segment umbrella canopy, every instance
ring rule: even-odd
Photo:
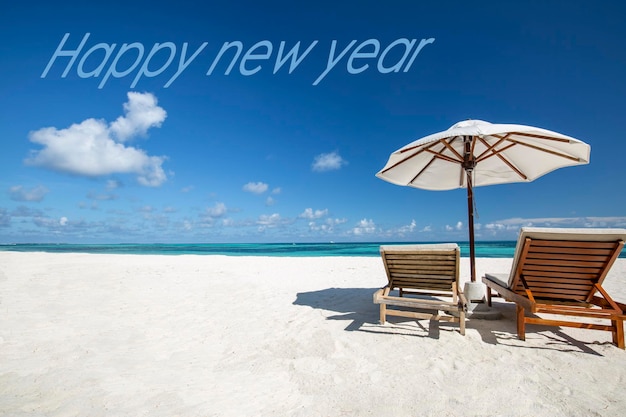
[[[447,130],[424,137],[401,148],[391,154],[385,167],[376,174],[377,177],[397,185],[433,190],[447,190],[459,188],[468,188],[468,220],[470,242],[471,280],[475,282],[475,268],[472,187],[496,184],[519,182],[529,182],[558,168],[589,163],[590,146],[580,140],[555,132],[541,128],[514,124],[494,124],[479,120],[468,120],[457,123]]]

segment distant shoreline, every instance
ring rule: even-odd
[[[164,244],[160,243],[142,244],[70,244],[66,243],[26,244],[0,244],[0,251],[27,252],[112,254],[163,255],[212,255],[245,256],[298,257],[334,257],[341,256],[374,257],[379,256],[379,246],[384,245],[394,245],[413,244],[413,242],[368,242],[362,243],[346,242],[336,243],[215,243],[193,244]],[[516,241],[511,241],[476,242],[476,256],[488,258],[508,258],[513,257]],[[469,257],[469,247],[467,242],[457,242],[461,249],[461,257]]]
[[[82,244],[0,244],[0,252],[86,253],[91,254],[101,254],[166,255],[221,255],[238,257],[244,256],[291,257],[378,257],[380,245],[395,245],[412,244],[412,242],[377,242],[357,243],[343,242],[341,243],[208,243],[198,244]],[[512,258],[514,254],[516,241],[483,241],[476,243],[476,258]],[[455,242],[461,247],[461,257],[469,257],[469,246],[467,242]],[[619,258],[626,258],[626,251],[622,251]]]

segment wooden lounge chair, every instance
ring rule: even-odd
[[[592,329],[612,332],[613,342],[624,350],[624,330],[623,323],[626,318],[626,305],[614,301],[601,285],[614,262],[619,255],[626,239],[626,229],[578,229],[522,228],[519,237],[510,274],[485,274],[481,281],[487,286],[487,302],[491,306],[492,290],[508,301],[516,303],[518,339],[525,340],[525,324],[535,324]],[[570,316],[569,320],[558,320],[538,317],[536,313],[545,313],[562,316]],[[600,321],[591,322],[587,319],[605,319]],[[536,314],[529,318],[526,313]]]
[[[442,321],[458,322],[460,326],[460,334],[465,335],[465,314],[467,307],[467,302],[459,286],[459,267],[460,251],[457,244],[434,244],[432,245],[401,245],[381,246],[380,251],[388,279],[388,284],[373,295],[373,302],[380,305],[380,318],[381,324],[385,324],[387,315]],[[439,312],[449,312],[455,315],[444,315]],[[389,308],[389,306],[395,306],[400,308]]]

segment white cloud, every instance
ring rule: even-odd
[[[320,210],[315,210],[314,212],[312,208],[306,208],[303,213],[302,212],[299,216],[300,218],[309,219],[318,219],[324,217],[328,215],[328,209]]]
[[[64,216],[60,218],[59,223],[62,226],[66,226],[68,222],[68,218]]]
[[[247,192],[250,192],[256,194],[261,194],[267,191],[268,189],[268,184],[262,183],[264,182],[260,182],[252,183],[254,182],[249,182],[243,186],[243,190]]]
[[[626,227],[626,217],[622,216],[609,216],[603,217],[597,216],[595,217],[567,217],[545,218],[514,218],[499,220],[485,225],[485,228],[491,231],[506,230],[517,230],[522,227],[583,227],[598,227],[602,228],[613,227]]]
[[[59,225],[59,221],[54,219],[52,219],[47,217],[40,216],[36,217],[33,217],[32,220],[34,224],[40,227],[42,227],[54,229]]]
[[[167,178],[162,166],[167,157],[149,156],[146,152],[138,148],[127,146],[115,140],[113,136],[127,140],[134,134],[145,134],[148,128],[154,126],[158,127],[165,118],[165,111],[156,105],[156,100],[151,94],[131,93],[128,94],[129,101],[124,105],[128,115],[119,119],[108,126],[104,120],[88,119],[64,129],[49,127],[40,129],[29,134],[30,141],[43,146],[42,150],[33,150],[24,163],[33,166],[37,166],[57,171],[82,176],[95,177],[116,174],[135,174],[139,183],[145,186],[160,186]],[[160,113],[160,119],[154,115]]]
[[[43,200],[45,196],[49,191],[44,186],[38,186],[28,190],[19,184],[18,186],[14,186],[9,189],[10,198],[15,201],[28,202],[39,202]]]
[[[275,203],[275,201],[273,197],[269,196],[270,197],[267,197],[265,204],[267,206],[273,206]]]
[[[446,231],[452,231],[456,230],[458,231],[463,230],[463,222],[460,221],[459,220],[455,226],[446,225],[445,228]]]
[[[309,231],[327,233],[333,233],[335,226],[346,223],[347,221],[346,219],[330,218],[326,218],[322,224],[319,224],[312,220],[308,223]]]
[[[270,215],[263,215],[259,216],[258,224],[268,225],[273,224],[277,224],[280,220],[281,219],[280,214],[276,213],[274,213]]]
[[[157,100],[154,95],[147,93],[130,92],[127,94],[128,100],[124,105],[125,116],[121,116],[110,125],[110,132],[117,137],[120,142],[124,142],[136,136],[142,136],[146,135],[148,129],[152,127],[160,127],[167,116],[165,110],[157,105]]]
[[[362,219],[357,225],[357,226],[352,229],[352,233],[355,235],[359,235],[370,234],[374,233],[376,231],[376,227],[374,222],[370,219]]]
[[[275,228],[287,222],[281,218],[280,214],[274,213],[270,215],[260,215],[257,221],[258,228],[259,232],[269,228]]]
[[[584,221],[585,227],[626,227],[626,217],[584,217]]]
[[[341,169],[340,168],[344,165],[348,163],[336,152],[321,154],[315,157],[312,166],[312,170],[318,172],[322,172]]]
[[[221,202],[217,202],[213,207],[206,208],[206,214],[211,218],[219,218],[224,216],[228,212],[227,208],[225,204]]]
[[[489,230],[490,231],[499,231],[506,230],[507,228],[505,225],[496,223],[485,224],[485,229]]]
[[[416,227],[416,221],[414,220],[413,219],[409,225],[407,225],[403,226],[398,229],[398,232],[402,234],[406,233],[410,233],[414,231]]]

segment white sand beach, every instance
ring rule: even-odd
[[[378,306],[371,301],[373,292],[387,283],[381,258],[353,257],[321,258],[56,254],[0,252],[0,416],[30,416],[182,416],[553,416],[613,416],[626,414],[626,352],[612,345],[609,332],[528,325],[526,341],[517,340],[513,305],[496,298],[494,308],[504,313],[501,321],[467,320],[467,336],[460,336],[457,324],[391,318],[385,326],[378,323]],[[605,287],[617,301],[626,302],[626,259],[619,259],[605,282]],[[477,259],[477,272],[508,272],[512,259]],[[469,260],[463,257],[461,269],[466,281]]]

